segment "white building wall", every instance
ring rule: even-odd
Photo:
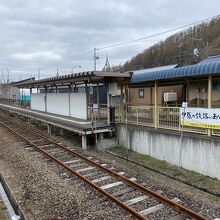
[[[45,95],[43,94],[31,94],[31,108],[32,110],[45,111]]]
[[[87,120],[87,102],[86,93],[70,93],[70,113],[72,117],[83,119]]]
[[[70,97],[68,93],[47,93],[46,96],[46,100],[45,98],[45,94],[41,93],[37,93],[39,94],[31,94],[31,109],[34,110],[45,111],[45,106],[47,106],[47,112],[66,116],[70,116],[72,117],[86,120],[87,118],[87,100],[86,93],[70,93]],[[45,99],[46,101],[48,103],[45,103]]]
[[[47,112],[50,113],[58,114],[66,116],[69,116],[69,106],[68,93],[47,93]]]

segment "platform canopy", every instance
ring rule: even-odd
[[[131,76],[131,73],[112,72],[94,71],[96,72],[93,71],[89,72],[82,72],[74,74],[70,74],[59,76],[44,79],[38,80],[33,80],[26,82],[17,82],[13,84],[15,86],[21,88],[37,88],[41,87],[60,86],[75,84],[96,83],[108,83],[112,82],[129,81]]]
[[[214,57],[210,57],[201,62],[197,64],[187,66],[179,67],[172,68],[163,70],[150,71],[146,70],[145,73],[143,70],[141,73],[133,74],[131,81],[132,84],[161,80],[173,80],[171,79],[177,80],[178,78],[193,77],[198,77],[210,75],[220,75],[220,56],[216,56]]]

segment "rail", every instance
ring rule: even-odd
[[[103,195],[107,197],[110,200],[116,203],[123,208],[133,216],[137,219],[147,219],[142,213],[141,211],[138,211],[125,202],[124,202],[115,196],[111,193],[106,191],[104,187],[99,187],[96,183],[80,173],[83,170],[74,170],[71,166],[67,165],[70,163],[61,160],[53,154],[49,153],[48,149],[50,149],[49,145],[53,144],[53,150],[55,146],[63,151],[63,152],[78,158],[91,165],[107,173],[117,179],[123,182],[156,200],[161,203],[165,205],[170,207],[176,211],[194,219],[202,219],[206,220],[207,218],[198,213],[195,212],[174,201],[169,199],[158,193],[156,193],[141,184],[130,179],[116,172],[109,168],[90,159],[75,151],[71,150],[67,147],[66,147],[61,144],[54,141],[49,138],[44,136],[44,135],[16,122],[13,119],[9,121],[0,122],[0,124],[15,134],[37,150],[52,160],[60,165],[73,175],[77,176],[84,181],[97,190]],[[34,143],[30,138],[24,137],[23,132],[25,130],[27,130],[29,135],[33,134],[35,138],[37,136],[46,141],[43,145],[40,146]],[[14,123],[13,127],[10,126]],[[7,126],[6,123],[10,123]],[[20,130],[17,129],[20,127]],[[60,157],[63,158],[63,156]]]

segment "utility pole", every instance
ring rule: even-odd
[[[206,47],[206,57],[210,56],[209,55],[209,42],[207,40]]]
[[[178,54],[179,58],[179,64],[181,67],[182,62],[181,61],[181,47],[183,46],[182,42],[177,46],[179,55]]]
[[[94,48],[94,71],[96,71],[96,60],[100,58],[97,56],[97,48]]]
[[[11,82],[10,81],[10,72],[8,67],[7,69],[7,83]]]
[[[38,80],[40,80],[40,69],[38,67]]]

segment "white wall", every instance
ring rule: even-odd
[[[87,102],[86,93],[71,93],[70,96],[70,108],[71,116],[77,118],[83,119],[87,119]]]
[[[69,106],[68,93],[47,93],[47,112],[57,114],[68,116],[69,116]]]
[[[47,93],[47,99],[46,97],[47,103],[47,112],[66,116],[70,116],[76,118],[83,119],[87,120],[87,102],[86,93],[70,93],[70,104],[69,101],[69,94],[67,93]],[[31,109],[35,110],[44,111],[45,111],[45,101],[44,94],[38,93],[40,94],[32,94],[31,97]]]
[[[35,110],[44,111],[45,111],[45,101],[44,94],[31,94],[31,109]]]

